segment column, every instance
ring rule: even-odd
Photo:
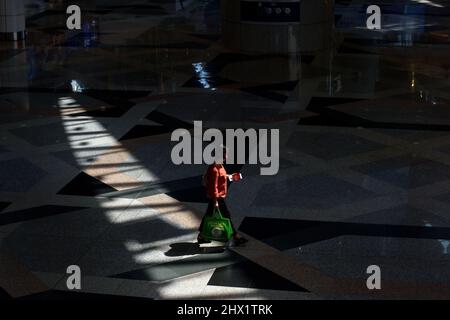
[[[15,41],[24,39],[25,35],[25,6],[23,0],[0,0],[0,40],[8,40]]]
[[[334,29],[334,0],[227,0],[221,1],[222,29],[224,44],[231,49],[247,52],[264,53],[311,53],[326,49],[332,46],[333,41],[332,37]]]

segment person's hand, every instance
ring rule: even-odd
[[[238,181],[242,179],[242,175],[239,173],[233,173],[232,176],[232,181]]]

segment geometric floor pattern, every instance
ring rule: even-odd
[[[0,43],[0,261],[0,299],[153,299],[357,299],[388,298],[441,299],[450,297],[450,146],[448,38],[450,27],[444,18],[450,15],[448,5],[439,9],[417,2],[416,23],[407,29],[401,17],[409,4],[383,0],[393,26],[382,33],[362,32],[358,24],[367,1],[336,1],[335,48],[312,55],[290,56],[247,54],[229,51],[221,41],[218,1],[190,1],[183,10],[166,1],[133,0],[117,7],[118,1],[89,4],[84,33],[65,32],[65,5],[27,8],[28,40],[19,48]],[[258,165],[228,166],[228,172],[240,171],[245,179],[229,185],[228,204],[235,224],[250,240],[245,247],[225,248],[216,243],[202,249],[194,244],[206,201],[201,181],[205,165],[174,166],[170,158],[170,133],[177,128],[193,129],[193,120],[202,120],[204,128],[275,128],[280,130],[280,169],[276,176],[260,176]],[[367,267],[374,264],[382,267],[383,290],[376,292],[366,290]],[[79,265],[82,272],[82,291],[68,291],[66,284],[68,265]]]

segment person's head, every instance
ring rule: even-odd
[[[218,156],[217,157],[216,163],[218,164],[222,164],[226,163],[228,156],[228,149],[225,145],[221,144],[219,148],[220,152]]]

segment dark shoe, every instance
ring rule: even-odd
[[[234,236],[233,238],[234,244],[235,246],[239,246],[244,244],[248,242],[248,239],[245,238],[239,235],[238,236]]]
[[[201,235],[198,235],[197,239],[197,243],[199,244],[210,243],[212,242],[209,240],[204,239]]]

